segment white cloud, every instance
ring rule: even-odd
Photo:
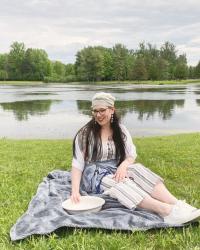
[[[199,41],[200,27],[199,16],[200,2],[196,0],[185,0],[184,2],[180,0],[156,0],[152,1],[148,0],[141,1],[137,0],[127,1],[129,0],[89,0],[85,1],[81,0],[75,0],[71,1],[67,0],[31,0],[27,1],[23,0],[16,0],[10,1],[4,0],[0,0],[0,42],[0,53],[8,51],[10,46],[13,41],[17,41],[24,42],[27,47],[45,48],[51,59],[64,61],[65,63],[74,61],[76,52],[85,46],[90,45],[101,45],[110,47],[119,42],[123,43],[129,48],[134,49],[138,47],[139,42],[144,41],[157,45],[158,47],[166,41],[170,41],[176,45],[180,53],[186,52],[189,64],[196,65],[200,58],[199,47]]]

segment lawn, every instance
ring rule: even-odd
[[[11,227],[16,221],[26,210],[29,202],[36,191],[38,185],[47,174],[49,172],[56,169],[60,169],[65,170],[70,169],[70,164],[72,156],[71,146],[72,140],[18,140],[0,139],[0,175],[1,179],[0,206],[0,249],[32,249],[42,250],[45,249],[55,249],[59,250],[63,249],[114,249],[112,250],[122,249],[200,249],[200,225],[196,224],[177,229],[161,229],[137,232],[132,232],[108,231],[99,229],[76,229],[62,228],[47,236],[32,236],[21,241],[15,242],[11,242],[9,236],[9,231]],[[168,187],[174,194],[180,198],[184,198],[190,203],[195,206],[200,207],[200,133],[189,134],[159,137],[137,138],[134,141],[137,147],[138,155],[138,161],[149,167],[165,178],[165,182]]]

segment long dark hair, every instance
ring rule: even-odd
[[[95,120],[93,117],[87,124],[78,131],[74,138],[73,143],[73,155],[76,159],[75,146],[75,142],[77,135],[79,140],[80,137],[82,139],[81,140],[80,144],[84,153],[84,159],[86,162],[88,158],[89,160],[89,146],[92,142],[92,136],[94,142],[92,152],[92,156],[91,161],[96,161],[98,152],[98,148],[99,144],[101,150],[101,134],[100,136],[101,127]],[[111,127],[113,131],[113,140],[115,145],[116,151],[116,158],[118,162],[118,166],[125,158],[125,143],[126,135],[123,133],[121,128],[119,124],[119,118],[115,112],[114,111],[113,118],[113,122],[111,123]]]

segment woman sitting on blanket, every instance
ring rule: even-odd
[[[82,179],[90,185],[92,181],[86,170],[89,165],[93,164],[93,171],[97,174],[95,188],[91,187],[92,193],[103,193],[111,197],[116,199],[127,208],[132,209],[137,207],[149,210],[159,214],[163,218],[165,223],[172,224],[183,224],[200,218],[200,209],[195,208],[183,201],[178,199],[170,193],[163,183],[163,179],[141,164],[135,163],[136,155],[136,149],[132,141],[131,135],[125,126],[119,123],[115,110],[114,104],[115,98],[109,93],[100,92],[94,95],[92,99],[92,110],[93,118],[83,127],[79,130],[74,139],[73,146],[72,175],[72,187],[71,200],[76,203],[80,201],[80,187]],[[104,167],[104,172],[100,171],[94,167],[99,161]]]

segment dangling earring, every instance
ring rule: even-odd
[[[94,123],[96,126],[97,123],[95,119],[94,118]]]
[[[113,123],[113,118],[114,120],[113,115],[114,114],[111,114],[111,117],[110,122]]]

